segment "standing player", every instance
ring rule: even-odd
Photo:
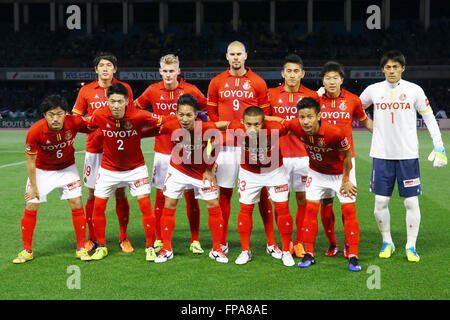
[[[163,80],[153,84],[148,87],[140,97],[135,100],[136,106],[143,109],[150,105],[152,106],[152,112],[159,115],[171,115],[175,114],[177,107],[177,101],[182,94],[189,93],[197,98],[200,109],[206,109],[206,99],[200,90],[194,85],[186,82],[179,76],[180,72],[179,61],[178,57],[172,54],[168,54],[161,58],[159,71]],[[152,174],[152,184],[156,189],[155,209],[156,223],[156,232],[155,251],[159,252],[163,246],[160,227],[160,221],[165,200],[163,193],[164,184],[170,159],[170,155],[172,150],[172,143],[169,135],[160,135],[155,137],[155,151]],[[204,252],[199,241],[200,212],[198,204],[194,194],[193,189],[187,189],[184,194],[186,201],[186,210],[191,232],[191,240],[190,251],[196,254],[200,254]],[[145,137],[146,133],[142,135]]]
[[[94,67],[95,71],[98,75],[98,79],[82,87],[79,92],[75,105],[72,111],[73,114],[91,116],[95,110],[107,107],[106,91],[113,83],[122,83],[126,88],[132,102],[132,91],[129,85],[115,79],[114,76],[117,70],[117,59],[112,53],[100,53],[94,59]],[[94,203],[94,193],[95,183],[102,158],[103,147],[103,137],[99,129],[87,135],[86,142],[86,153],[84,167],[84,184],[88,189],[88,193],[86,205],[86,216],[89,229],[88,239],[85,246],[88,251],[95,249],[97,244],[97,238],[93,231],[92,219]],[[127,229],[129,218],[129,205],[126,195],[125,186],[118,187],[115,192],[116,204],[116,212],[118,217],[120,229],[119,244],[123,252],[130,253],[134,251],[133,247],[127,237]]]
[[[28,178],[25,196],[26,204],[21,224],[23,244],[23,249],[13,261],[13,263],[23,263],[33,259],[32,244],[33,235],[36,224],[36,216],[40,203],[46,202],[48,193],[55,189],[59,192],[61,201],[67,199],[71,209],[77,244],[76,257],[82,260],[92,260],[84,246],[86,223],[81,197],[82,189],[77,167],[75,163],[73,143],[76,135],[80,130],[86,128],[87,124],[85,118],[68,115],[69,108],[66,100],[58,95],[50,95],[44,99],[39,108],[45,118],[37,122],[29,129],[26,140],[26,153]]]
[[[294,136],[287,135],[280,138],[280,145],[283,158],[283,163],[287,171],[289,178],[289,190],[293,189],[296,195],[297,204],[296,225],[297,226],[296,239],[294,242],[294,249],[296,256],[302,258],[304,254],[302,226],[306,209],[306,201],[305,186],[307,178],[309,158],[302,142]],[[298,117],[297,105],[298,101],[305,97],[311,97],[317,100],[319,99],[318,94],[302,85],[301,81],[305,74],[302,58],[295,54],[291,54],[286,57],[281,75],[286,82],[278,87],[269,89],[269,93],[272,116],[276,116],[288,120]]]
[[[163,242],[163,249],[155,260],[156,263],[163,263],[173,258],[172,235],[175,228],[175,214],[178,201],[182,196],[186,187],[193,186],[197,197],[204,200],[209,214],[208,224],[212,235],[213,247],[209,254],[210,258],[220,263],[227,263],[228,259],[220,247],[223,230],[223,220],[218,199],[217,183],[213,171],[214,163],[216,156],[215,149],[208,153],[208,144],[217,137],[219,141],[221,136],[216,125],[221,125],[217,123],[196,121],[198,101],[192,94],[183,94],[178,100],[175,119],[167,121],[161,129],[160,134],[166,134],[171,137],[174,145],[170,159],[164,186],[165,203],[161,220],[161,231]],[[227,122],[221,122],[226,127]]]
[[[371,119],[367,117],[358,96],[346,90],[341,87],[344,80],[344,69],[342,65],[334,61],[330,61],[325,64],[322,69],[322,79],[324,87],[324,93],[320,96],[321,114],[321,119],[327,121],[340,127],[349,139],[352,155],[352,167],[350,173],[350,180],[356,187],[355,160],[355,153],[352,132],[353,127],[352,123],[354,118],[363,124],[368,130],[372,132],[373,123]],[[327,237],[329,241],[329,245],[328,249],[324,255],[331,257],[336,255],[338,251],[338,247],[335,235],[334,225],[335,223],[335,216],[333,210],[333,205],[334,191],[331,194],[327,194],[325,199],[321,199],[321,219]],[[344,240],[344,257],[348,258],[348,244]]]
[[[270,115],[270,107],[267,86],[264,80],[244,65],[247,58],[247,53],[244,45],[239,40],[230,43],[227,49],[226,58],[229,63],[229,68],[224,72],[211,79],[208,90],[208,115],[212,121],[231,121],[236,119],[241,120],[244,110],[250,106],[257,106],[262,108],[266,114]],[[225,253],[228,249],[227,236],[231,199],[238,175],[240,156],[240,149],[236,144],[235,138],[224,132],[223,147],[217,159],[216,175],[220,191],[219,201],[224,219],[224,231],[222,243],[222,248]],[[267,196],[267,189],[263,187],[259,207],[267,238],[267,252],[277,258],[281,258],[281,252],[275,242],[274,236],[272,208]]]
[[[434,148],[427,160],[434,161],[434,167],[441,167],[448,164],[440,131],[427,98],[422,88],[415,84],[402,79],[401,76],[405,69],[405,58],[400,51],[389,51],[382,56],[380,66],[386,80],[368,86],[360,96],[363,106],[367,107],[373,104],[373,116],[374,127],[370,155],[373,159],[373,165],[370,189],[375,195],[375,201],[374,214],[383,240],[383,244],[379,256],[383,258],[388,258],[394,253],[395,248],[390,231],[390,216],[388,205],[397,178],[399,194],[403,201],[406,211],[406,226],[407,232],[406,253],[408,261],[418,262],[420,258],[416,251],[416,243],[420,222],[420,211],[418,197],[421,192],[417,130],[416,122],[417,112],[421,114],[433,141]]]
[[[238,185],[240,208],[238,219],[238,231],[240,236],[242,251],[234,263],[239,265],[249,263],[252,259],[250,248],[250,237],[253,225],[252,216],[254,204],[260,200],[260,193],[265,186],[274,204],[276,220],[282,241],[282,253],[281,260],[285,266],[291,266],[295,264],[289,249],[293,227],[293,219],[290,213],[288,200],[289,196],[289,179],[284,166],[279,144],[279,137],[288,133],[279,122],[265,121],[264,111],[258,107],[249,107],[244,112],[242,120],[233,120],[227,128],[236,135],[241,149],[242,158],[239,172]]]
[[[357,189],[349,179],[352,155],[350,143],[343,130],[327,121],[321,120],[320,104],[312,98],[304,98],[298,104],[299,118],[283,122],[286,128],[294,133],[304,144],[309,156],[309,170],[306,188],[307,204],[304,225],[305,254],[298,266],[306,269],[315,263],[314,252],[314,243],[317,235],[318,227],[317,216],[321,199],[332,191],[336,192],[341,204],[342,213],[345,217],[344,222],[344,230],[349,246],[349,261],[348,268],[352,271],[361,271],[358,259],[359,225],[357,220],[355,204]]]
[[[163,118],[143,110],[134,108],[133,104],[129,104],[128,95],[128,89],[120,83],[115,83],[107,89],[107,102],[109,107],[96,110],[90,119],[88,128],[99,129],[103,136],[103,156],[95,187],[95,199],[93,217],[94,230],[98,243],[98,247],[92,256],[93,260],[100,260],[108,255],[105,239],[106,218],[105,211],[108,199],[114,192],[117,187],[125,184],[129,186],[131,195],[136,197],[142,214],[142,222],[146,238],[146,261],[153,261],[156,257],[154,250],[155,217],[150,200],[150,194],[151,188],[148,174],[141,148],[141,135],[143,127],[155,127],[161,125]]]

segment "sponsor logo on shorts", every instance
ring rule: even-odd
[[[407,187],[411,187],[420,185],[420,178],[416,178],[416,179],[403,180],[403,183],[405,188]]]
[[[137,180],[133,183],[136,188],[138,188],[144,185],[149,184],[149,178],[147,177],[145,178],[144,178]]]
[[[31,148],[30,144],[26,144],[26,150],[29,151],[31,150]]]
[[[218,190],[216,186],[212,186],[210,187],[202,187],[201,190],[203,193],[208,193],[217,192],[217,190]]]
[[[68,190],[71,191],[77,188],[81,187],[81,181],[79,180],[76,181],[71,183],[70,182],[67,186]]]
[[[276,186],[274,187],[275,191],[275,193],[278,193],[290,191],[289,190],[288,184],[284,184],[286,185]]]

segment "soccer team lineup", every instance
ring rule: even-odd
[[[379,258],[389,259],[396,249],[391,236],[389,202],[396,184],[403,202],[406,226],[405,262],[420,262],[416,246],[420,223],[419,196],[422,192],[419,165],[419,148],[416,123],[418,112],[426,125],[434,147],[427,159],[437,168],[447,165],[447,158],[439,127],[425,93],[421,87],[401,78],[406,66],[405,56],[398,50],[387,51],[381,56],[379,66],[386,80],[370,84],[359,96],[343,89],[344,69],[340,63],[331,60],[321,67],[322,86],[315,91],[300,84],[305,74],[302,58],[296,54],[287,55],[280,69],[284,82],[278,87],[268,88],[265,81],[246,65],[247,51],[243,43],[233,40],[224,55],[229,64],[227,69],[210,80],[206,97],[196,86],[180,78],[180,61],[174,53],[160,57],[159,68],[162,80],[151,85],[135,99],[130,85],[115,78],[118,62],[113,53],[103,52],[94,57],[92,66],[99,78],[81,87],[74,105],[56,92],[45,97],[38,109],[43,117],[28,130],[25,143],[27,174],[24,213],[20,221],[23,248],[11,262],[21,264],[39,258],[33,251],[32,242],[40,203],[46,202],[48,194],[56,189],[61,200],[67,200],[70,207],[76,239],[75,257],[83,261],[99,261],[108,258],[105,211],[109,199],[113,197],[120,230],[119,242],[122,252],[131,253],[135,251],[126,233],[130,210],[126,189],[137,200],[145,236],[145,252],[139,259],[162,264],[176,258],[172,244],[178,201],[184,197],[191,236],[190,251],[194,254],[205,254],[199,239],[200,201],[204,201],[212,245],[207,254],[215,263],[229,264],[228,225],[236,224],[242,250],[233,263],[243,266],[253,260],[250,242],[254,219],[261,217],[267,241],[265,250],[280,266],[308,268],[315,264],[315,243],[319,230],[318,212],[329,244],[325,256],[335,257],[339,248],[335,235],[334,201],[340,206],[345,237],[342,250],[349,271],[361,272],[358,254],[360,231],[355,203],[358,191],[356,179],[355,151],[352,133],[354,120],[358,120],[371,134],[370,156],[372,163],[370,190],[374,198],[373,213],[378,229],[380,245]],[[77,135],[86,135],[86,142],[83,177],[79,173],[75,161],[74,141]],[[146,163],[141,148],[141,139],[155,138],[153,164]],[[237,220],[230,219],[231,201],[239,201]],[[296,199],[296,212],[289,208],[289,197]],[[156,189],[154,205],[149,200],[152,186]],[[373,105],[373,116],[369,117],[365,110]],[[281,247],[275,242],[275,232],[279,232]],[[260,214],[252,217],[256,203]],[[87,193],[87,200],[83,204],[82,193]],[[236,191],[239,200],[231,200]]]

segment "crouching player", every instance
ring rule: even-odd
[[[108,88],[106,95],[108,107],[99,109],[94,112],[87,127],[94,130],[99,128],[103,136],[103,154],[94,192],[95,198],[93,216],[93,222],[94,232],[97,238],[98,246],[92,258],[99,261],[108,255],[105,239],[106,219],[105,214],[108,198],[112,196],[117,188],[124,184],[129,186],[131,195],[137,198],[142,217],[142,222],[146,239],[146,261],[153,261],[157,257],[154,250],[155,222],[155,217],[150,200],[150,193],[151,189],[148,172],[141,149],[141,136],[143,127],[156,127],[161,125],[164,118],[146,111],[135,108],[133,104],[128,104],[128,89],[120,83],[115,83]]]
[[[220,263],[228,263],[228,259],[220,247],[223,230],[223,220],[218,198],[217,182],[213,171],[215,160],[218,154],[216,148],[220,143],[221,135],[218,128],[225,129],[228,122],[204,122],[197,120],[198,102],[192,94],[184,94],[179,97],[177,104],[176,117],[169,120],[164,124],[158,134],[165,135],[170,135],[173,146],[172,152],[163,190],[165,198],[165,202],[161,218],[161,234],[163,242],[163,248],[154,262],[163,263],[173,259],[172,237],[175,226],[175,214],[178,202],[183,195],[186,188],[192,186],[196,197],[204,200],[209,214],[208,223],[212,236],[213,247],[209,254],[210,258]]]
[[[46,202],[47,196],[52,190],[57,189],[61,200],[68,200],[71,209],[77,244],[76,257],[82,260],[92,260],[84,246],[84,241],[86,233],[86,220],[81,198],[82,189],[77,167],[75,163],[73,143],[76,135],[80,130],[86,130],[87,121],[82,117],[68,115],[69,107],[67,101],[59,95],[50,95],[45,98],[39,107],[45,118],[38,121],[29,129],[26,139],[26,153],[28,178],[25,195],[26,204],[23,217],[21,221],[21,227],[23,243],[23,249],[13,261],[13,263],[24,263],[33,259],[32,244],[33,235],[36,224],[36,216],[40,203]]]
[[[227,129],[236,136],[241,147],[241,161],[238,179],[238,186],[240,206],[240,211],[238,215],[238,231],[240,236],[242,251],[234,262],[240,265],[248,263],[253,259],[250,249],[250,237],[253,225],[252,216],[255,203],[259,203],[262,188],[267,187],[270,197],[274,204],[276,220],[282,241],[282,253],[280,258],[285,266],[293,266],[295,263],[289,249],[293,227],[293,220],[289,210],[289,178],[285,168],[278,141],[279,137],[287,133],[283,126],[276,122],[266,121],[264,111],[258,107],[249,107],[244,111],[242,120],[232,120]]]
[[[305,254],[298,266],[306,269],[315,263],[314,254],[314,244],[318,230],[318,220],[317,216],[321,200],[332,191],[336,193],[341,204],[341,209],[344,216],[344,232],[349,245],[348,251],[349,255],[348,268],[352,271],[361,271],[358,259],[359,225],[357,220],[355,204],[357,191],[356,186],[350,181],[349,176],[351,168],[352,153],[349,139],[340,128],[326,121],[321,120],[320,105],[317,101],[311,98],[304,98],[298,104],[299,118],[281,123],[303,142],[308,153],[310,169],[306,186],[306,194],[307,204],[304,225]]]

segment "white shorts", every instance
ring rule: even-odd
[[[144,165],[132,170],[124,171],[113,171],[107,170],[101,167],[98,172],[98,178],[95,185],[94,193],[95,197],[108,198],[111,196],[118,187],[129,186],[131,195],[136,196],[147,194],[150,194],[151,190],[147,166]]]
[[[215,173],[218,185],[225,188],[233,188],[235,187],[240,165],[241,157],[241,148],[233,146],[223,146],[216,160],[215,165]]]
[[[32,203],[42,203],[47,201],[47,194],[48,194],[55,189],[57,189],[60,195],[60,199],[63,200],[81,197],[82,193],[82,188],[77,166],[74,164],[64,169],[52,171],[43,170],[36,168],[36,182],[39,194],[39,200],[35,198],[27,202]],[[30,181],[28,177],[26,187],[26,191],[28,191],[30,187]]]
[[[259,202],[261,189],[267,187],[270,199],[275,202],[281,202],[288,201],[289,197],[289,178],[285,169],[284,165],[268,173],[254,173],[242,168],[240,169],[238,183],[239,201],[244,204],[254,204]]]
[[[174,199],[180,199],[183,195],[185,189],[189,189],[193,188],[195,193],[195,198],[198,199],[207,200],[205,201],[216,199],[218,198],[218,191],[217,187],[212,187],[208,181],[203,182],[202,180],[196,179],[189,176],[181,172],[175,168],[169,165],[166,179],[163,191],[164,196]]]
[[[86,152],[85,156],[84,165],[84,171],[83,178],[84,184],[87,188],[94,189],[96,181],[102,158],[102,153],[94,153]]]
[[[304,157],[283,157],[283,165],[285,166],[289,179],[289,190],[293,190],[295,192],[305,192],[305,187],[308,175],[309,169],[309,157],[308,156]]]
[[[168,168],[170,164],[170,162],[171,154],[166,154],[155,152],[153,163],[152,178],[152,186],[156,188],[156,189],[163,190],[164,188],[164,184],[167,176]],[[190,186],[185,189],[191,189],[194,187]]]
[[[356,186],[357,186],[356,178],[355,163],[355,158],[352,158],[352,169],[350,170],[349,177],[350,182]],[[331,189],[328,189],[324,194],[324,199],[334,198],[335,194],[335,191]]]
[[[342,203],[353,203],[356,201],[356,197],[351,197],[340,194],[339,190],[342,184],[342,174],[336,175],[323,174],[310,169],[306,185],[306,200],[318,201],[322,199],[331,198],[336,194],[341,204]]]

